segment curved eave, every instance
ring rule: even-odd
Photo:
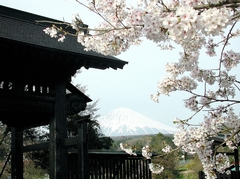
[[[109,68],[118,69],[122,69],[127,62],[121,61],[116,62],[110,59],[83,54],[78,54],[73,52],[61,51],[57,49],[33,45],[2,38],[0,38],[0,43],[2,55],[5,59],[1,65],[2,69],[0,72],[0,76],[5,79],[7,78],[10,80],[14,79],[24,81],[24,80],[31,81],[40,81],[44,82],[49,81],[49,82],[68,79],[76,73],[76,71],[82,67],[89,68],[105,69]]]

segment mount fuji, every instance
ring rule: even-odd
[[[100,126],[103,133],[107,136],[118,136],[137,135],[156,134],[160,133],[165,134],[173,134],[177,132],[177,129],[168,126],[163,124],[162,123],[155,120],[147,117],[143,115],[128,108],[125,108],[122,107],[115,109],[109,113],[100,117],[98,120]]]

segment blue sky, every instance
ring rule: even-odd
[[[94,101],[98,99],[100,100],[97,107],[99,108],[99,114],[103,115],[118,107],[124,107],[129,108],[146,116],[170,126],[174,126],[172,122],[175,117],[186,118],[190,116],[191,112],[184,108],[183,99],[187,98],[188,95],[180,92],[172,93],[170,97],[166,96],[161,96],[158,104],[149,99],[151,94],[156,93],[157,89],[157,82],[165,76],[164,68],[166,63],[170,61],[175,61],[179,58],[178,54],[180,49],[176,49],[172,51],[162,51],[153,43],[146,40],[139,46],[130,48],[128,51],[118,56],[119,59],[130,62],[125,66],[123,70],[117,70],[109,69],[105,70],[87,69],[89,70],[82,69],[82,73],[73,79],[74,84],[79,83],[83,85],[87,85],[88,90],[87,93]],[[78,12],[84,23],[92,27],[99,22],[100,18],[93,14],[73,0],[0,0],[0,4],[6,6],[56,19],[63,20],[70,22],[73,14]],[[203,116],[200,115],[196,116],[196,121],[200,121]],[[239,50],[239,45],[237,47]]]

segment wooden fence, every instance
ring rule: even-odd
[[[231,174],[230,175],[224,174],[219,174],[221,173],[217,174],[217,179],[240,179],[240,172],[235,171],[231,171]],[[199,179],[205,179],[205,177],[204,172],[200,171],[202,172],[199,172]]]
[[[152,161],[146,159],[139,154],[137,156],[133,156],[129,155],[124,152],[120,151],[116,151],[98,152],[91,151],[90,153],[89,151],[89,172],[88,170],[89,175],[89,179],[151,179],[151,173],[148,164]],[[73,153],[72,152],[69,156],[69,177],[70,179],[74,179],[78,178],[78,174],[79,170],[77,167],[77,154]]]

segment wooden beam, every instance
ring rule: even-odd
[[[43,143],[35,144],[31,145],[23,146],[22,150],[23,154],[25,152],[36,151],[49,149],[49,144],[50,146],[49,142],[41,142]],[[80,138],[78,137],[69,137],[71,138],[67,138],[63,139],[60,146],[66,147],[69,146],[76,145],[80,142]]]
[[[80,138],[78,137],[72,137],[64,139],[61,145],[66,147],[67,146],[77,145],[80,141]]]
[[[49,149],[49,142],[41,142],[43,143],[36,144],[25,146],[23,146],[22,150],[23,154],[25,152],[36,151]]]

